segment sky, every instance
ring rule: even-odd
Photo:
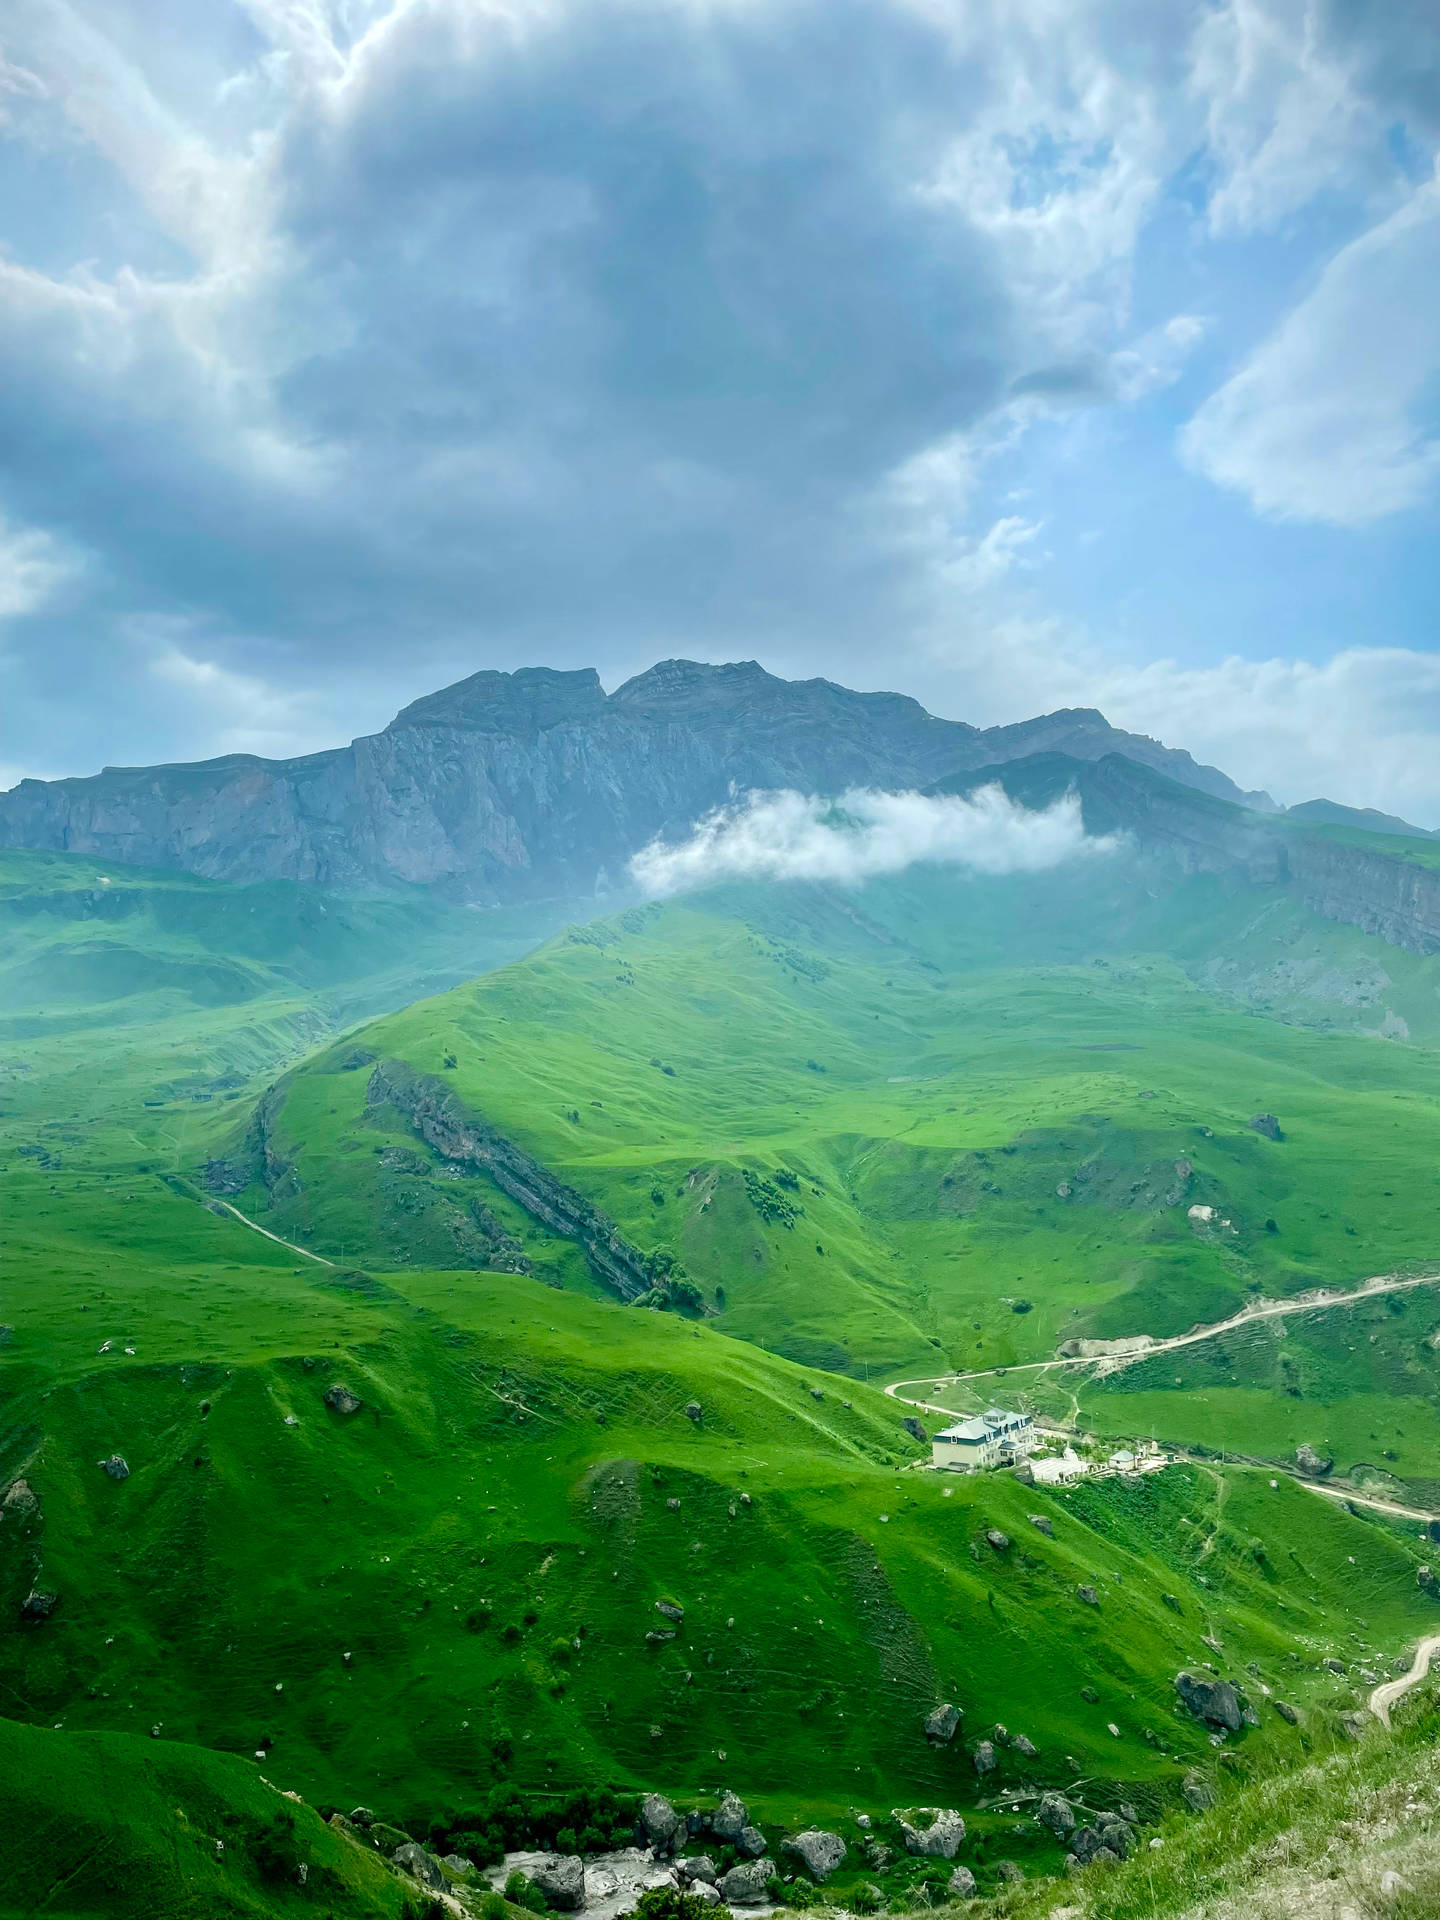
[[[1440,13],[1428,0],[330,0],[14,0],[0,14],[0,783],[238,751],[288,757],[377,730],[408,701],[483,667],[595,665],[609,688],[660,658],[757,659],[776,673],[909,692],[943,715],[991,725],[1077,704],[1190,751],[1287,804],[1321,795],[1440,825]]]

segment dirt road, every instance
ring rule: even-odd
[[[1440,1650],[1440,1635],[1433,1635],[1421,1641],[1416,1651],[1411,1668],[1407,1674],[1377,1686],[1369,1696],[1369,1709],[1387,1728],[1390,1724],[1390,1711],[1395,1702],[1427,1676],[1433,1655]]]

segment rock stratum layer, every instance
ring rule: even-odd
[[[341,748],[283,762],[235,755],[203,763],[105,771],[92,777],[22,783],[0,798],[0,846],[81,853],[112,863],[174,869],[237,883],[288,879],[344,889],[428,885],[481,905],[585,894],[621,881],[628,858],[655,836],[679,834],[737,790],[791,788],[830,795],[855,786],[914,789],[970,769],[1051,753],[1084,763],[1117,751],[1201,794],[1268,809],[1267,795],[1243,795],[1222,773],[1149,739],[1115,730],[1095,711],[1080,708],[989,731],[935,717],[907,696],[851,691],[822,680],[784,682],[750,662],[719,666],[668,660],[606,695],[594,670],[483,672],[409,706],[382,732]]]

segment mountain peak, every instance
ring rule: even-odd
[[[561,670],[527,666],[510,673],[484,669],[451,686],[417,700],[400,712],[385,731],[390,733],[414,727],[443,727],[470,731],[539,732],[559,724],[594,719],[604,710],[605,695],[596,669]]]

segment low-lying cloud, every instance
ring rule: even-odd
[[[704,817],[682,843],[651,842],[630,861],[631,876],[652,896],[665,896],[730,879],[752,878],[854,883],[928,862],[986,875],[1041,871],[1076,857],[1110,851],[1115,841],[1086,836],[1078,798],[1068,794],[1043,811],[1027,809],[1012,801],[1000,786],[992,784],[964,797],[852,790],[835,799],[788,790],[751,794]]]

